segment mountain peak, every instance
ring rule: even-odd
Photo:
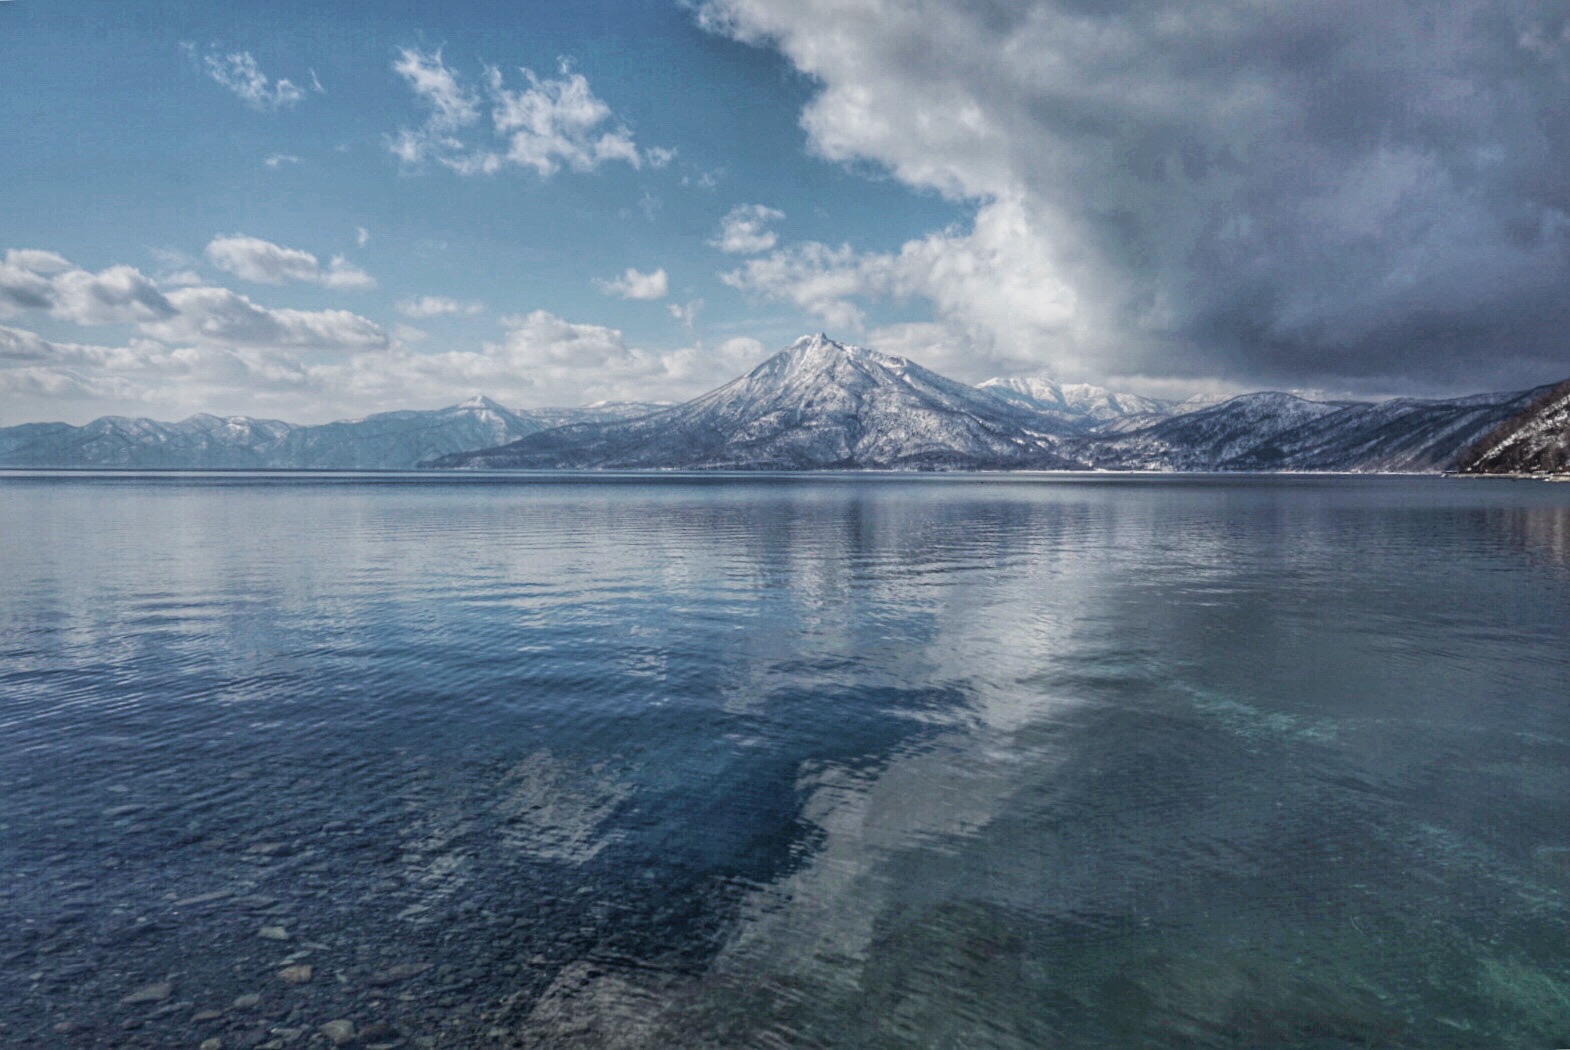
[[[898,371],[910,365],[906,359],[888,355],[859,346],[839,342],[822,333],[802,336],[769,360],[762,363],[755,372],[761,373],[778,371],[781,366],[790,373],[831,369],[843,363],[873,365]]]
[[[507,411],[502,405],[485,395],[477,394],[468,399],[453,406],[456,409],[480,409],[499,412]]]

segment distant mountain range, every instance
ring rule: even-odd
[[[483,396],[433,411],[391,411],[356,420],[314,425],[296,425],[274,420],[197,415],[176,423],[111,416],[78,427],[60,423],[27,424],[0,429],[0,466],[35,467],[373,469],[410,469],[425,460],[451,453],[504,444],[522,436],[571,423],[611,420],[645,414],[667,406],[657,403],[607,402],[571,409],[510,410]]]
[[[305,426],[271,420],[201,415],[176,423],[108,416],[80,427],[56,423],[0,427],[0,466],[47,467],[373,469],[928,469],[1071,469],[1201,471],[1435,472],[1453,469],[1563,470],[1570,416],[1570,385],[1444,400],[1327,401],[1274,392],[1168,401],[1034,378],[997,378],[969,387],[910,361],[814,336],[802,338],[736,380],[686,403],[604,402],[579,408],[510,410],[483,396],[438,410],[385,412],[357,420]]]

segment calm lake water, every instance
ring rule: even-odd
[[[1570,1044],[1570,485],[1440,479],[996,477],[45,476],[0,475],[0,1042],[23,1046],[323,1046],[322,1023],[349,1020],[361,1046],[1540,1047]]]

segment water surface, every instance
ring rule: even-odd
[[[351,1020],[366,1046],[1542,1046],[1570,1044],[1570,487],[1494,480],[1328,478],[255,476],[6,473],[0,491],[0,1042],[39,1046],[307,1045],[324,1021]]]

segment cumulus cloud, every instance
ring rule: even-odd
[[[631,300],[656,300],[664,298],[668,293],[668,276],[662,267],[650,273],[643,273],[633,268],[629,268],[619,277],[612,280],[596,280],[595,284],[603,294]]]
[[[683,304],[672,303],[667,306],[667,313],[686,330],[691,332],[695,326],[699,313],[703,310],[704,300],[696,299]]]
[[[1216,0],[1090,5],[1071,0],[801,0],[704,0],[698,18],[709,30],[780,52],[818,86],[801,119],[812,149],[829,160],[878,164],[903,183],[975,206],[976,226],[920,239],[891,256],[799,245],[771,263],[803,287],[781,289],[782,299],[815,303],[818,315],[851,318],[857,295],[928,294],[912,274],[953,265],[973,288],[1001,287],[989,307],[955,308],[936,301],[937,322],[976,340],[977,354],[1028,356],[1065,372],[1213,376],[1295,385],[1406,382],[1441,385],[1532,381],[1563,370],[1563,334],[1570,315],[1570,132],[1562,101],[1570,72],[1563,5],[1551,2],[1292,0],[1262,5]],[[1022,323],[1014,309],[1029,300],[1016,285],[1040,281],[1048,304]]]
[[[1060,278],[1051,255],[1041,249],[1046,239],[1031,227],[1031,212],[1018,201],[997,202],[982,207],[969,230],[946,230],[909,242],[893,253],[859,253],[846,244],[837,247],[806,241],[746,261],[740,268],[720,275],[723,282],[754,295],[791,303],[831,329],[860,334],[865,328],[865,313],[858,301],[924,299],[931,303],[942,323],[903,330],[902,343],[919,330],[930,348],[913,356],[930,364],[943,357],[963,375],[1024,369],[1037,362],[1032,353],[1042,336],[1077,341],[1079,317],[1074,289]],[[969,347],[972,360],[956,356],[949,347]]]
[[[238,51],[225,54],[209,53],[202,57],[202,65],[209,77],[233,93],[249,106],[259,111],[270,111],[294,106],[305,98],[306,91],[287,79],[272,80],[262,72],[256,59],[249,51]]]
[[[509,88],[499,67],[485,66],[480,88],[471,87],[458,72],[446,65],[441,52],[404,48],[393,66],[428,112],[421,126],[401,129],[386,141],[389,151],[407,166],[433,161],[461,174],[492,174],[508,168],[528,169],[545,179],[564,169],[587,173],[608,162],[622,162],[639,169],[645,162],[656,168],[668,165],[675,152],[661,148],[640,152],[629,130],[592,90],[586,78],[562,61],[556,77],[541,77],[528,68],[519,68],[526,84],[520,89]]]
[[[135,324],[136,337],[119,346],[60,341],[20,327],[0,324],[0,387],[10,419],[86,418],[109,411],[174,418],[196,411],[250,414],[310,422],[391,408],[452,403],[480,389],[511,404],[568,406],[603,399],[681,399],[700,393],[758,363],[767,353],[758,341],[744,338],[663,349],[630,345],[619,329],[570,321],[542,309],[503,319],[501,335],[472,349],[421,352],[422,331],[398,324],[390,336],[368,320],[346,312],[267,309],[225,288],[201,287],[162,291],[170,312],[161,319]],[[86,273],[62,258],[13,252],[7,265],[24,274],[55,268],[55,277]],[[438,316],[453,307],[468,313],[467,304],[432,297],[412,302]],[[49,310],[52,293],[47,276],[38,311]]]
[[[285,348],[337,351],[373,350],[388,345],[386,333],[374,322],[345,310],[308,311],[266,308],[226,288],[199,285],[166,289],[131,266],[114,265],[97,272],[87,271],[50,252],[10,250],[0,264],[0,317],[14,317],[28,311],[46,312],[56,318],[85,326],[127,324],[156,340],[216,347]],[[329,267],[318,282],[331,285],[333,267]]]
[[[286,165],[299,165],[303,159],[296,155],[283,153],[274,153],[264,159],[265,166],[275,170]]]
[[[785,219],[785,215],[782,211],[759,204],[740,204],[731,209],[722,219],[719,232],[711,244],[728,253],[747,254],[765,252],[775,247],[778,241],[777,234],[770,228],[772,223]]]
[[[216,237],[207,245],[205,253],[209,261],[218,268],[252,282],[276,285],[292,281],[308,282],[334,289],[366,289],[375,287],[375,280],[341,256],[334,256],[324,268],[315,255],[299,249],[288,248],[258,238],[238,235]]]
[[[429,295],[404,300],[397,304],[396,309],[405,316],[416,319],[425,319],[442,316],[463,314],[476,315],[484,311],[484,305],[478,301],[462,302],[451,298]]]
[[[226,346],[307,348],[325,350],[359,350],[383,347],[388,343],[386,333],[372,321],[348,311],[337,309],[310,311],[265,308],[226,288],[198,287],[173,290],[167,296],[175,311],[169,318],[140,326],[144,332],[163,341]]]

